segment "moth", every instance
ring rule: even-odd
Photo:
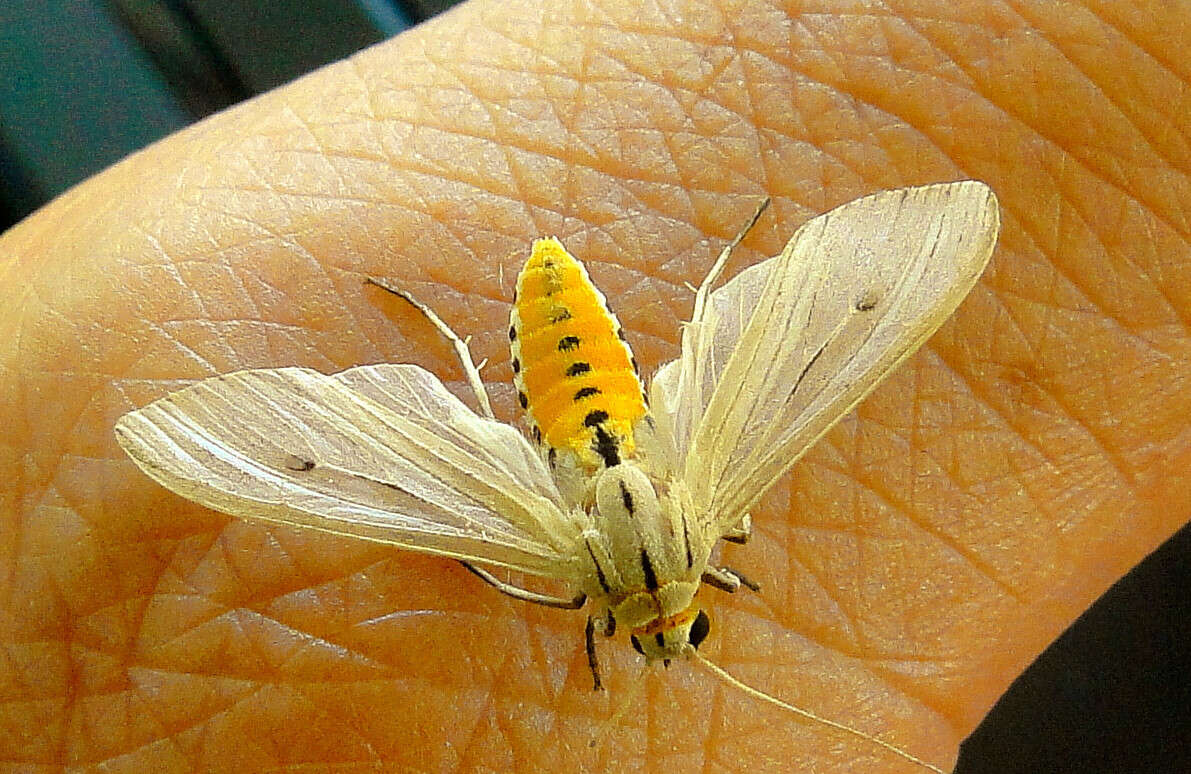
[[[693,656],[711,629],[696,594],[704,584],[728,591],[757,585],[711,558],[719,540],[746,542],[756,502],[814,443],[934,332],[968,294],[990,258],[1000,226],[995,196],[983,182],[965,181],[880,192],[843,205],[802,225],[778,256],[749,267],[713,291],[740,235],[725,247],[695,294],[692,319],[682,327],[680,355],[643,380],[618,320],[582,265],[555,238],[538,239],[518,280],[509,327],[513,369],[530,436],[494,418],[483,384],[464,343],[429,308],[421,307],[456,347],[480,410],[475,412],[426,370],[411,364],[365,365],[331,375],[296,367],[242,371],[206,379],[123,416],[114,427],[120,445],[147,475],[183,497],[240,518],[325,531],[459,560],[501,591],[526,601],[566,608],[591,607],[585,641],[596,688],[600,688],[593,635],[628,628],[632,645],[649,663]],[[502,580],[491,572],[499,567],[561,582],[572,594],[552,596]]]

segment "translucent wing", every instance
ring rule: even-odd
[[[115,426],[119,444],[146,473],[166,487],[191,500],[241,518],[299,526],[391,544],[412,550],[508,567],[543,576],[566,578],[580,529],[558,504],[561,499],[546,467],[522,435],[510,426],[478,417],[429,373],[413,365],[377,365],[356,368],[331,376],[302,368],[244,371],[208,379],[123,416]]]
[[[844,205],[803,225],[778,256],[745,270],[696,306],[695,319],[684,329],[681,358],[663,366],[651,384],[651,402],[658,421],[674,439],[684,477],[709,528],[717,536],[733,526],[779,476],[892,369],[912,353],[940,326],[970,290],[991,256],[1000,224],[995,196],[984,183],[965,181],[878,193]]]

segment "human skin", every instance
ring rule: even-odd
[[[753,542],[724,549],[725,561],[759,580],[762,594],[702,592],[713,626],[702,652],[752,685],[950,768],[960,744],[1014,677],[1103,590],[1191,517],[1191,337],[1188,7],[1176,3],[994,4],[954,0],[835,12],[830,4],[472,2],[429,24],[166,139],[70,191],[0,238],[0,473],[0,761],[23,771],[407,771],[921,771],[870,744],[756,702],[686,662],[644,673],[624,634],[599,644],[609,692],[592,693],[582,645],[583,615],[508,600],[450,561],[343,538],[247,524],[188,503],[148,480],[116,447],[111,426],[120,415],[199,378],[244,368],[302,365],[329,372],[368,362],[418,362],[466,394],[450,349],[413,310],[362,281],[383,276],[427,301],[470,341],[503,418],[514,418],[506,332],[512,280],[534,236],[558,234],[612,301],[645,372],[674,356],[694,283],[764,194],[775,200],[728,272],[776,251],[809,216],[874,190],[967,177],[988,181],[1002,204],[1001,242],[977,288],[931,341],[816,446],[755,509]],[[628,696],[627,712],[588,745]]]

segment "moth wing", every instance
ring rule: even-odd
[[[991,189],[975,180],[877,193],[843,205],[804,224],[778,256],[746,269],[709,296],[701,314],[684,328],[681,358],[662,367],[651,384],[651,401],[659,423],[672,435],[684,477],[714,539],[733,526],[798,458],[934,332],[966,296],[990,259],[999,228],[999,211]]]
[[[536,493],[557,501],[559,494],[552,477],[536,449],[514,428],[505,424],[481,418],[452,393],[430,372],[412,364],[378,364],[357,367],[332,375],[333,379],[430,431],[445,436],[453,443],[478,458],[485,459],[512,479]]]
[[[427,371],[412,365],[381,365],[356,368],[331,376],[302,368],[251,370],[207,379],[121,417],[115,428],[119,444],[148,475],[170,490],[206,506],[241,518],[308,528],[400,546],[406,549],[506,567],[548,577],[567,577],[580,529],[566,513],[548,471],[523,436],[512,427],[477,416]]]

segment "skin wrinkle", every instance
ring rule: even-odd
[[[978,403],[979,407],[989,411],[1002,420],[1004,428],[1012,432],[1015,438],[1029,444],[1030,450],[1036,453],[1053,469],[1057,470],[1062,467],[1061,463],[1048,455],[1045,449],[1030,439],[1021,423],[1015,424],[1008,414],[988,400],[988,392],[983,396],[979,395],[978,383],[973,382],[969,374],[959,370],[958,365],[949,359],[937,348],[924,348],[924,352],[928,352],[967,388],[969,397]],[[1042,508],[1042,501],[1037,499],[1026,490],[1027,495]],[[946,471],[946,466],[940,463],[939,466],[950,480],[954,481]],[[1043,392],[1058,404],[1058,400],[1052,393]],[[1078,420],[1068,412],[1067,416],[1078,424]],[[904,510],[904,506],[895,506],[900,510]],[[1039,390],[1043,388],[1035,383]],[[863,412],[857,412],[863,418]]]
[[[542,676],[541,683],[553,688],[552,682],[549,678],[551,661],[544,652],[542,637],[536,633],[534,628],[528,626],[526,638],[531,658],[536,660],[538,664],[538,671]],[[561,713],[547,713],[547,724],[543,736],[547,739],[555,739],[557,735],[557,730],[564,717]],[[565,687],[568,682],[567,678],[574,672],[579,671],[566,668],[566,665],[572,664],[580,654],[576,651],[570,658],[563,661],[564,673],[561,682]],[[552,690],[549,695],[557,695]]]
[[[527,146],[522,146],[522,149],[527,152],[538,153],[542,153],[540,151],[532,149]],[[572,170],[577,166],[572,160],[568,165],[568,168]],[[593,166],[588,168],[592,171],[606,172],[606,170],[601,170]],[[636,179],[635,182],[650,182],[643,179]],[[590,81],[587,81],[581,85],[590,86]],[[727,110],[727,107],[721,104],[717,106]],[[572,129],[572,133],[574,133],[574,127],[572,126],[567,128]],[[467,94],[472,96],[472,92],[468,91]],[[553,157],[561,161],[561,157]],[[687,184],[687,190],[691,190]],[[476,135],[467,135],[469,136],[476,137]],[[688,182],[687,181],[683,181],[684,185]],[[663,182],[659,180],[653,182]]]
[[[1129,6],[1119,7],[1110,2],[1099,6],[1092,3],[1087,4],[1087,8],[1094,16],[1119,33],[1121,37],[1137,48],[1184,84],[1191,85],[1191,68],[1186,68],[1185,59],[1176,57],[1170,58],[1163,56],[1161,52],[1145,45],[1139,38],[1144,38],[1136,29],[1125,31],[1123,22],[1114,23],[1106,20],[1107,11],[1129,10]],[[1170,21],[1157,16],[1151,18],[1143,13],[1141,18],[1154,21],[1159,28]],[[1172,29],[1163,29],[1173,41],[1180,39],[1176,30]],[[1180,64],[1184,69],[1180,72]]]
[[[763,52],[755,49],[745,49],[743,53],[750,53],[762,58],[767,62],[790,72],[796,73],[814,84],[830,89],[837,97],[845,99],[854,107],[851,116],[857,120],[863,120],[863,112],[856,107],[866,107],[903,121],[904,125],[917,131],[923,139],[932,143],[932,147],[939,151],[941,158],[950,158],[943,147],[935,142],[924,128],[915,126],[909,116],[901,115],[893,110],[893,104],[882,104],[859,96],[855,91],[856,84],[849,76],[844,76],[841,82],[834,82],[818,78],[808,69],[798,69],[792,60],[771,58]],[[824,45],[819,51],[827,54],[838,53],[838,57],[833,60],[838,72],[844,72],[853,60],[853,52],[845,51],[833,52]],[[957,88],[962,88],[975,96],[983,96],[962,83],[946,79],[941,72],[925,73]],[[846,167],[845,158],[841,156],[828,156],[838,163]],[[896,72],[917,76],[924,74],[910,69]],[[864,181],[864,177],[859,169],[848,168]],[[817,42],[824,43],[824,39],[811,33]],[[952,58],[948,63],[959,66]],[[865,181],[873,184],[878,181]],[[880,139],[880,133],[874,133]]]
[[[1136,194],[1136,188],[1126,188],[1127,183],[1117,180],[1111,179],[1107,173],[1076,155],[1068,153],[1060,157],[1064,164],[1074,164],[1081,168],[1099,182],[1112,186],[1116,193],[1126,198],[1130,198]],[[1027,129],[1035,133],[1048,144],[1048,149],[1055,152],[1063,153],[1063,147],[1060,142],[1053,137],[1044,133],[1042,127],[1033,125],[1023,116],[1007,112],[1008,117],[1020,123]],[[1189,236],[1186,227],[1180,228],[1175,223],[1168,220],[1162,222],[1185,239]],[[1146,210],[1157,217],[1161,217],[1156,208],[1150,206]]]
[[[851,475],[863,491],[875,496],[884,506],[949,551],[960,557],[978,574],[1015,601],[1022,601],[1020,593],[1014,590],[1011,584],[1001,579],[998,572],[979,557],[974,550],[966,547],[937,527],[933,527],[927,519],[917,518],[905,502],[899,502],[896,493],[878,485],[878,483],[852,470]],[[851,532],[858,537],[879,537],[879,535],[859,532]],[[911,493],[907,493],[907,500],[912,498]]]
[[[1191,329],[1191,316],[1180,314],[1175,303],[1157,282],[1150,282],[1150,286],[1159,294],[1166,303],[1169,311],[1186,331]],[[1096,238],[1099,245],[1106,255],[1111,252],[1101,236],[1091,227],[1096,219],[1084,217],[1084,213],[1077,211],[1083,226]],[[1055,269],[1062,272],[1062,276],[1085,293],[1084,297],[1099,310],[1104,303],[1088,298],[1085,288],[1081,287],[1073,277],[1064,272],[1060,263],[1056,262]],[[1151,346],[1142,336],[1126,327],[1123,322],[1118,320],[1110,315],[1104,314],[1103,318],[1121,327],[1122,331],[1128,333],[1132,336],[1139,339],[1148,346]],[[1126,255],[1120,258],[1128,265],[1136,268],[1141,276],[1146,276],[1146,272],[1139,266],[1130,261]]]
[[[331,638],[294,627],[274,615],[248,606],[254,600],[238,599],[224,604],[207,618],[194,620],[195,628],[205,625],[227,622],[238,630],[249,645],[256,648],[260,664],[270,664],[270,679],[275,680],[284,671],[287,664],[311,646],[322,645],[333,651],[351,655],[355,666],[362,660],[365,665],[379,667],[393,675],[399,674],[399,663],[387,662],[377,657],[385,654],[369,655]],[[275,664],[271,664],[267,654],[256,645],[258,639],[244,632],[244,619],[259,621],[276,629],[293,635],[293,641],[303,643],[294,648],[292,653]],[[467,625],[472,626],[485,625],[488,617],[456,610],[432,611],[440,616],[473,619]],[[181,674],[221,677],[249,680],[249,676],[237,671],[196,670],[192,668]],[[158,652],[182,645],[181,640],[192,635],[192,629],[180,631],[177,636],[156,643],[154,647]],[[256,601],[262,607],[267,607],[293,592],[272,593],[271,598]],[[151,666],[156,671],[170,671],[158,666]],[[356,678],[344,679],[345,684]],[[353,629],[356,625],[350,625],[347,629]]]
[[[874,668],[871,656],[864,659],[867,677],[876,680],[890,694],[910,699],[912,703],[929,707],[931,701],[925,696],[915,696],[903,683],[907,683],[907,677],[889,669],[878,668]],[[730,665],[738,671],[741,666],[768,667],[773,668],[773,663],[761,658],[753,658],[735,653],[729,656],[724,651],[735,648],[735,643],[725,641],[715,656],[717,661]],[[841,651],[811,637],[801,634],[796,634],[792,636],[805,638],[820,648],[823,652],[810,657],[836,660],[859,661],[859,657]],[[935,664],[941,661],[936,658],[917,659],[918,663]],[[773,621],[754,620],[759,626],[776,627]],[[932,708],[936,720],[942,720],[945,714],[938,708]],[[733,611],[736,618],[749,615],[745,610]],[[778,633],[789,635],[789,629]],[[720,686],[716,686],[717,693],[721,690]]]
[[[1095,441],[1099,449],[1112,459],[1114,466],[1131,485],[1133,476],[1128,473],[1129,467],[1125,465],[1123,460],[1118,459],[1118,454],[1096,434],[1093,427],[1079,418],[1070,406],[1064,404],[1056,392],[1046,390],[1045,382],[1035,380],[1032,384],[1047,396],[1052,399],[1057,406],[1063,410],[1066,416],[1086,431],[1089,437]],[[1118,325],[1117,328],[1134,339],[1140,339],[1137,335]],[[1012,318],[1012,314],[1007,305],[1001,305],[1005,312]],[[998,413],[1002,413],[999,409],[986,402],[989,407]],[[1112,321],[1111,317],[1105,315],[1097,319]],[[1148,343],[1141,339],[1141,343]]]
[[[830,602],[834,611],[838,611],[840,620],[832,623],[837,630],[843,629],[842,636],[838,636],[829,641],[822,634],[807,632],[808,627],[798,627],[796,631],[805,632],[801,635],[825,650],[853,657],[859,650],[862,638],[856,619],[848,613],[859,608],[855,599],[849,604],[844,601],[846,592],[855,589],[841,589],[838,582],[830,583],[826,573],[816,572],[817,568],[810,562],[805,560],[807,556],[799,553],[796,537],[792,537],[787,543],[792,544],[786,555],[791,569],[799,571],[797,580],[811,581],[820,598]],[[767,603],[775,621],[786,620],[795,626],[799,624],[797,609],[783,611],[778,604]],[[843,645],[846,641],[854,650],[850,654]],[[804,582],[794,586],[801,589],[808,585]]]
[[[988,399],[988,392],[983,398],[977,394],[978,384],[973,382],[969,374],[962,371],[941,352],[932,348],[933,353],[941,364],[964,383],[974,400],[978,400],[981,407],[992,412],[1003,420],[1005,427],[1013,432],[1015,437],[1029,444],[1031,449],[1036,452],[1053,468],[1060,469],[1063,465],[1048,455],[1044,449],[1029,438],[1024,427],[1014,423],[1008,414]],[[1035,381],[1033,385],[1063,411],[1063,416],[1085,431],[1087,437],[1095,443],[1097,448],[1113,463],[1113,469],[1120,473],[1124,484],[1130,487],[1130,497],[1137,500],[1136,493],[1132,491],[1135,481],[1124,461],[1109,447],[1104,444],[1091,427],[1080,420],[1055,392],[1047,390],[1043,383]]]
[[[904,674],[884,665],[894,659],[890,657],[876,657],[868,656],[864,658],[866,675],[890,695],[896,695],[908,704],[930,707],[931,699],[928,694],[915,695],[910,675]],[[738,670],[743,666],[759,667],[772,666],[769,662],[757,659],[750,659],[737,656],[727,657],[722,651],[716,656]],[[841,652],[826,646],[813,639],[808,639],[823,649],[825,657],[833,657],[850,661],[859,660],[856,656]],[[945,663],[944,659],[929,657],[916,659],[897,658],[899,663],[925,664],[929,666]],[[945,713],[941,708],[931,707],[936,721],[942,721],[945,717]]]
[[[1011,118],[1020,122],[1027,128],[1037,132],[1041,133],[1041,128],[1032,125],[1021,116],[1016,116],[1010,113],[1006,112],[1004,114],[1007,118]],[[825,85],[840,91],[846,91],[843,86],[836,84],[832,84],[824,82]],[[862,103],[863,104],[867,104],[884,112],[887,111],[885,107],[872,102]],[[908,116],[897,115],[897,116],[912,126],[913,125]],[[950,56],[950,61],[957,66],[961,66],[959,62],[954,56]],[[1048,141],[1057,148],[1060,147],[1052,138],[1048,138]],[[1085,166],[1085,167],[1089,173],[1094,173],[1095,170],[1089,166]],[[1168,224],[1173,229],[1177,231],[1179,230],[1174,224],[1168,222]],[[1103,182],[1108,182],[1107,178],[1101,175],[1100,178]],[[923,133],[924,136],[928,136],[923,129],[919,128],[919,131]],[[943,150],[939,145],[934,146],[942,152]],[[982,94],[980,95],[987,98],[987,94]],[[1181,234],[1185,237],[1187,236],[1186,232]],[[809,73],[803,73],[810,77]],[[1121,192],[1126,193],[1123,189]],[[1155,211],[1151,209],[1151,213]],[[911,16],[906,18],[912,18]],[[978,93],[977,91],[972,93]]]
[[[850,474],[863,491],[873,495],[892,512],[906,520],[957,555],[973,563],[976,571],[1012,599],[1019,600],[1021,595],[1015,592],[990,569],[975,561],[970,550],[964,549],[947,539],[937,530],[929,528],[924,520],[914,518],[905,505],[896,503],[888,492],[878,488],[874,482],[852,471],[840,471],[841,473]],[[810,525],[800,525],[791,528],[784,552],[791,562],[801,568],[804,575],[817,581],[817,591],[834,603],[839,610],[857,609],[861,606],[854,601],[850,607],[832,595],[829,583],[819,579],[812,567],[814,563],[800,560],[807,558],[797,546],[798,533],[817,533],[849,535],[858,539],[857,545],[866,538],[877,538],[881,535],[863,530]],[[854,650],[845,649],[838,640],[831,643],[820,640],[814,640],[825,648],[859,660],[865,655],[858,636],[851,636]],[[781,607],[766,600],[776,618],[780,614]],[[789,618],[792,623],[797,624],[796,618]],[[794,630],[801,629],[795,624]],[[758,537],[755,531],[754,540]]]
[[[460,747],[459,759],[461,769],[465,769],[475,755],[473,766],[478,767],[484,765],[484,751],[480,750],[478,755],[473,752],[479,749],[479,743],[484,733],[487,729],[483,722],[477,722],[471,728],[466,740]],[[490,689],[484,692],[482,702],[477,713],[478,718],[492,718],[495,722],[499,723],[502,714],[496,704],[495,692]],[[503,674],[509,667],[510,659],[506,657],[501,660],[497,674]],[[378,758],[378,762],[383,762],[383,758]]]
[[[513,201],[520,201],[527,219],[532,220],[532,212],[526,192],[533,190],[533,185],[525,186],[515,171],[518,165],[514,161],[514,147],[493,142],[495,149],[504,153],[506,172],[514,187]],[[475,103],[485,110],[493,126],[497,123],[493,107],[481,99],[477,99]],[[432,63],[438,65],[442,71],[450,73],[450,62],[435,62],[431,59]],[[458,81],[463,80],[453,73]],[[468,92],[469,96],[474,96]]]
[[[1074,274],[1064,271],[1061,265],[1051,262],[1050,266],[1058,277],[1067,282],[1069,286],[1081,290],[1080,300],[1093,307],[1094,311],[1105,312],[1100,318],[1105,322],[1120,326],[1121,331],[1137,338],[1148,346],[1152,346],[1145,339],[1135,332],[1123,326],[1119,320],[1107,313],[1106,305],[1092,299],[1078,281]],[[1044,254],[1044,249],[1041,245],[1050,240],[1036,239],[1034,233],[1028,230],[1029,218],[1013,218],[1013,225],[1031,240],[1030,245],[1038,254]],[[1155,291],[1161,295],[1172,313],[1182,324],[1185,329],[1191,329],[1190,318],[1179,315],[1177,306],[1161,289],[1156,283],[1151,283]],[[1015,295],[1015,290],[1011,287],[997,287],[997,293],[1003,295]],[[1136,264],[1123,255],[1122,260],[1126,261],[1128,265],[1136,267],[1140,276],[1149,276]],[[1100,240],[1100,246],[1105,253],[1112,253],[1107,244]],[[1095,222],[1095,219],[1083,218],[1081,222],[1086,226]],[[1019,296],[1024,301],[1033,302],[1028,296]],[[1009,212],[1008,206],[1002,203],[1003,211]]]
[[[492,679],[481,692],[483,703],[476,714],[477,718],[491,717],[499,726],[505,719],[505,714],[500,705],[503,699],[499,687],[512,681],[514,675],[522,670],[510,653],[502,652],[496,657],[500,660],[495,669],[491,670]],[[468,740],[462,747],[460,756],[461,763],[467,760],[473,746],[477,744],[480,737],[486,729],[482,722],[475,724],[468,734]],[[521,641],[530,641],[533,629],[520,621],[519,625]],[[511,606],[508,601],[502,599],[500,604],[506,607]],[[477,761],[477,765],[482,765],[482,754]],[[492,712],[484,712],[484,708],[493,708]],[[505,737],[512,737],[511,733],[506,732]]]
[[[1104,86],[1098,83],[1089,69],[1080,65],[1067,50],[1060,45],[1061,39],[1055,40],[1047,38],[1055,48],[1072,67],[1090,83],[1094,85],[1103,98],[1106,106],[1125,120],[1141,135],[1146,139],[1148,147],[1160,158],[1162,158],[1152,138],[1147,136],[1141,124],[1124,109],[1131,103],[1119,99],[1115,101],[1110,97]],[[1093,16],[1098,19],[1107,27],[1118,34],[1124,43],[1131,45],[1162,66],[1169,73],[1177,78],[1178,74],[1168,66],[1156,59],[1147,51],[1139,46],[1119,29],[1115,27],[1093,12]],[[1028,4],[1018,4],[1014,8],[1022,18],[1038,28],[1038,17],[1030,18],[1026,13],[1029,9]],[[1191,85],[1191,81],[1183,80],[1182,85],[1187,86]]]
[[[730,545],[724,547],[724,559],[730,558],[729,552],[742,554],[740,560],[734,560],[730,564],[737,565],[749,560],[747,548],[751,546],[758,557],[774,553],[763,548],[768,540],[778,545],[780,549],[776,552],[788,565],[785,574],[787,582],[782,584],[774,584],[774,591],[767,595],[760,595],[750,601],[753,606],[759,605],[768,612],[773,621],[784,620],[805,637],[830,650],[840,650],[839,645],[830,645],[825,641],[805,632],[807,628],[797,626],[797,616],[788,607],[790,594],[776,596],[784,590],[803,587],[796,581],[803,577],[815,582],[815,590],[832,603],[834,609],[842,612],[848,608],[831,591],[833,585],[821,581],[810,562],[802,561],[805,557],[798,548],[798,538],[809,533],[823,532],[829,535],[838,534],[862,534],[842,529],[804,525],[788,528],[778,533],[771,534],[759,525],[754,525],[752,539],[747,547],[742,548]],[[855,644],[858,640],[853,623],[845,617],[840,626],[848,630],[838,641],[849,641]]]

